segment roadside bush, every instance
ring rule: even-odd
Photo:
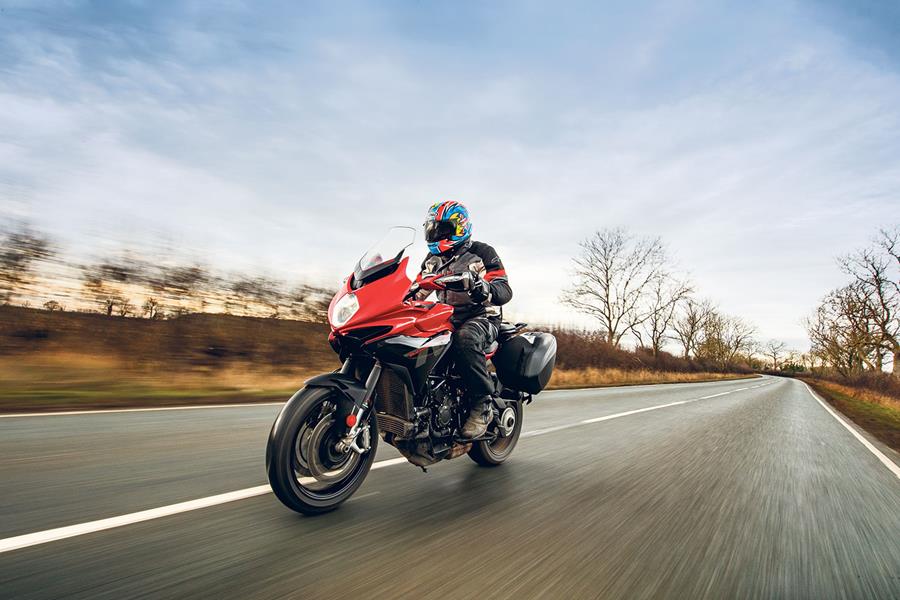
[[[722,369],[707,361],[678,357],[664,351],[655,354],[649,349],[626,350],[609,344],[599,332],[564,328],[549,328],[548,330],[557,338],[558,348],[557,366],[562,369],[617,369],[631,371],[659,371],[689,373],[724,372]],[[730,365],[725,372],[751,373],[752,369],[745,365]]]

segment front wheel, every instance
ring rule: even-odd
[[[514,402],[509,405],[513,412],[514,421],[511,425],[507,422],[503,424],[509,428],[509,433],[504,437],[499,436],[491,441],[483,441],[474,443],[468,454],[471,459],[482,466],[497,466],[506,461],[514,449],[520,436],[522,425],[523,407],[521,402]]]
[[[345,453],[337,450],[336,446],[346,429],[342,419],[338,418],[340,398],[338,392],[325,388],[305,388],[294,395],[283,408],[272,429],[268,441],[266,458],[268,478],[276,497],[289,508],[304,514],[319,514],[333,510],[346,500],[361,486],[374,460],[378,436],[374,416],[369,421],[370,450],[361,455],[351,450]]]

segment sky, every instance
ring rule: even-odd
[[[341,280],[368,246],[392,225],[420,226],[429,205],[441,199],[459,200],[470,208],[476,238],[494,245],[504,262],[516,295],[507,313],[532,322],[590,325],[590,321],[559,304],[579,242],[599,228],[623,226],[638,235],[660,236],[702,296],[757,325],[761,339],[779,338],[802,350],[807,344],[801,321],[825,293],[845,281],[833,259],[869,242],[879,228],[900,220],[900,5],[889,1],[821,1],[495,2],[389,0],[378,2],[0,2],[0,221],[25,220],[56,237],[73,256],[97,257],[127,248],[169,249],[214,267],[329,285]]]

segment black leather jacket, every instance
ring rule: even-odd
[[[501,314],[500,307],[511,300],[512,294],[504,267],[494,248],[481,242],[469,241],[458,249],[451,255],[429,255],[422,263],[422,273],[457,274],[469,270],[488,283],[491,289],[487,299],[479,303],[474,302],[467,292],[437,291],[438,301],[452,305],[454,309],[452,323],[458,324],[475,317],[486,316],[499,321]],[[448,261],[444,268],[437,270]]]

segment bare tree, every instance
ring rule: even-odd
[[[161,315],[159,302],[155,299],[149,296],[145,301],[142,306],[143,313],[146,318],[151,319],[159,319]]]
[[[683,357],[687,359],[696,355],[698,347],[702,340],[702,336],[707,320],[714,311],[712,304],[707,300],[699,301],[689,297],[682,303],[681,311],[675,318],[671,326],[676,338],[683,347]]]
[[[49,300],[43,304],[43,308],[49,312],[64,312],[64,308],[58,301],[54,300]]]
[[[288,313],[294,319],[316,322],[324,322],[327,318],[327,310],[335,291],[301,283],[285,296]]]
[[[800,352],[790,347],[788,347],[782,360],[782,368],[788,368],[792,370],[805,370],[804,355]],[[801,367],[798,369],[791,367]]]
[[[853,277],[859,298],[858,319],[863,320],[872,325],[874,331],[870,332],[871,344],[876,355],[877,368],[881,370],[885,355],[890,355],[893,360],[895,376],[900,377],[900,304],[900,261],[897,257],[900,228],[892,232],[882,231],[882,236],[873,247],[864,249],[841,259],[840,264],[845,273]]]
[[[115,307],[117,293],[106,285],[102,278],[95,276],[89,276],[85,278],[84,289],[94,302],[99,304],[103,313],[110,317]]]
[[[755,328],[750,324],[739,318],[713,312],[706,319],[702,334],[702,340],[698,346],[697,357],[712,361],[720,368],[725,369],[735,364],[740,357],[749,358],[755,346]]]
[[[282,289],[282,282],[265,277],[252,277],[240,275],[231,282],[226,309],[237,309],[247,316],[265,316],[273,318],[280,318],[282,306],[285,295]]]
[[[858,283],[854,283],[831,292],[825,297],[815,312],[805,323],[811,343],[811,352],[826,365],[847,378],[864,370],[881,370],[881,361],[876,340],[876,326],[871,320],[867,306],[871,303],[866,288]]]
[[[131,316],[135,314],[135,307],[129,300],[125,299],[120,299],[118,306],[118,315],[122,317],[126,317]]]
[[[667,260],[665,249],[659,238],[636,238],[622,228],[600,230],[580,244],[582,251],[580,256],[574,259],[574,284],[562,294],[562,301],[572,307],[599,320],[607,342],[618,347],[625,334],[644,323],[649,315],[641,306],[646,293],[658,280],[666,275],[665,269]]]
[[[26,225],[22,224],[18,229],[7,234],[0,243],[0,303],[7,304],[17,295],[25,292],[34,279],[34,268],[36,263],[48,260],[54,253],[49,240],[45,237],[35,232]]]
[[[880,248],[897,263],[896,266],[900,268],[900,225],[896,225],[889,229],[882,229],[877,243]]]
[[[664,275],[652,281],[646,294],[646,298],[643,304],[642,311],[646,316],[642,323],[632,326],[631,331],[641,347],[650,349],[654,356],[658,355],[672,331],[672,327],[678,305],[684,301],[693,290],[688,282],[678,280],[668,275]]]
[[[100,306],[100,310],[110,317],[115,313],[123,315],[123,310],[128,303],[124,291],[129,286],[141,285],[145,277],[144,265],[128,256],[106,259],[95,264],[85,265],[81,267],[83,281],[83,287],[90,301]]]
[[[156,296],[165,298],[167,303],[176,313],[181,314],[192,312],[201,312],[205,309],[207,301],[206,294],[208,284],[213,280],[206,268],[199,265],[190,266],[160,267],[148,278],[149,286]]]
[[[787,350],[787,344],[781,341],[773,339],[769,339],[765,344],[763,348],[763,353],[767,359],[771,359],[772,368],[777,371],[779,366],[779,361],[786,356]]]

